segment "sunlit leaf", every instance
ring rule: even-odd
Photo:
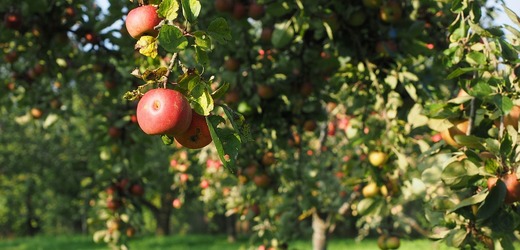
[[[164,18],[168,20],[174,20],[176,19],[178,15],[179,5],[178,0],[163,0],[159,6],[158,12],[159,16]]]
[[[231,31],[225,19],[221,17],[220,17],[213,20],[208,27],[207,31],[211,38],[218,42],[218,43],[225,44],[232,39],[231,32]]]
[[[183,32],[176,27],[174,26],[169,25],[165,25],[160,29],[160,33],[159,34],[158,39],[160,46],[164,48],[166,51],[171,52],[177,52],[184,49],[188,46],[188,42],[187,38],[183,35]]]

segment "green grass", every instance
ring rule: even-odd
[[[178,236],[160,237],[142,237],[133,239],[130,243],[130,248],[134,250],[160,250],[164,249],[187,250],[236,250],[247,249],[249,246],[247,240],[243,240],[233,243],[228,243],[225,236],[199,235],[190,235],[184,236],[176,235]],[[0,240],[0,249],[5,250],[83,250],[109,249],[108,246],[102,243],[97,244],[93,242],[91,237],[87,236],[79,236],[39,236],[31,238],[19,238],[7,240]],[[368,239],[358,243],[351,239],[341,239],[335,238],[329,242],[328,250],[368,250],[377,249],[376,241],[372,239]],[[401,244],[401,250],[432,249],[450,249],[443,244],[439,244],[425,239],[423,240],[403,240]],[[290,244],[289,250],[311,250],[312,246],[310,240],[300,240]]]

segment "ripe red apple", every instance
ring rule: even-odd
[[[111,128],[110,126],[108,133],[111,138],[119,138],[122,134],[122,130],[120,128],[112,126]]]
[[[74,8],[75,7],[69,6],[67,6],[64,11],[64,12],[66,16],[66,17],[71,18],[75,17],[76,16],[76,12]]]
[[[206,168],[211,169],[219,170],[222,165],[221,161],[220,160],[208,159],[207,158],[206,164]]]
[[[254,175],[253,181],[257,187],[264,188],[269,186],[271,182],[270,177],[266,174],[260,174],[255,176]]]
[[[175,140],[183,146],[187,148],[194,149],[199,149],[204,147],[211,143],[212,139],[205,116],[203,116],[193,111],[192,112],[192,119],[188,129],[184,132],[175,135]]]
[[[263,27],[260,37],[261,42],[270,43],[272,38],[273,28],[271,27]]]
[[[247,178],[252,179],[253,179],[257,172],[258,166],[254,164],[251,164],[244,169],[244,174]]]
[[[265,99],[269,99],[273,97],[274,95],[274,91],[272,86],[264,84],[259,84],[257,87],[257,93],[260,98]]]
[[[121,201],[117,199],[115,199],[111,197],[109,197],[106,201],[106,205],[108,209],[114,211],[118,209],[121,205]]]
[[[17,13],[6,13],[4,16],[4,23],[7,28],[12,29],[16,29],[16,30],[20,28],[22,24],[21,15]]]
[[[380,8],[380,19],[385,22],[390,23],[395,23],[401,19],[402,13],[402,9],[400,3],[397,2],[392,0],[390,0]]]
[[[307,120],[306,122],[305,120],[303,127],[304,131],[312,132],[316,130],[317,126],[317,125],[316,121],[312,120]]]
[[[110,196],[114,195],[116,193],[117,189],[118,188],[114,185],[111,185],[105,189],[105,192]]]
[[[441,132],[441,136],[442,138],[447,144],[452,146],[456,148],[460,148],[462,145],[459,144],[455,141],[454,136],[457,135],[465,135],[467,131],[469,125],[469,121],[467,120],[459,120],[461,121],[457,121],[453,122],[454,126],[448,129]]]
[[[520,184],[515,173],[511,173],[506,175],[502,177],[501,178],[505,185],[507,190],[506,195],[504,202],[507,204],[514,203],[512,202],[520,201]],[[497,177],[492,177],[488,179],[487,184],[489,190],[490,190],[495,186],[497,181]]]
[[[182,183],[186,183],[189,179],[189,175],[185,173],[181,173],[179,177],[180,182]]]
[[[227,104],[234,104],[239,102],[240,100],[240,95],[238,90],[234,89],[226,93],[224,98],[224,102]]]
[[[246,16],[247,12],[246,6],[244,4],[240,2],[236,2],[233,7],[232,14],[233,18],[234,18],[238,20],[242,19]]]
[[[150,5],[144,5],[131,10],[128,14],[125,22],[127,31],[133,38],[138,39],[144,35],[158,36],[158,30],[153,29],[161,22],[161,18],[158,16],[156,8]]]
[[[173,200],[172,205],[174,208],[179,209],[182,207],[182,201],[178,198],[177,198]]]
[[[249,17],[251,17],[252,19],[259,20],[265,14],[265,10],[264,6],[255,2],[252,2],[249,6],[249,13],[248,11]]]
[[[132,237],[135,235],[135,230],[136,232],[135,228],[131,227],[128,227],[126,230],[126,235],[131,238]]]
[[[261,159],[262,165],[266,166],[270,166],[274,164],[276,161],[276,159],[274,153],[270,151],[266,152],[265,152]]]
[[[233,8],[233,0],[215,0],[215,1],[214,5],[216,10],[220,12],[228,12],[232,10]]]
[[[16,50],[13,50],[9,52],[4,55],[4,60],[8,63],[13,63],[18,57],[18,55]]]
[[[91,32],[87,32],[89,33],[86,33],[84,37],[85,37],[86,42],[93,44],[95,44],[99,42],[99,37],[95,34]]]
[[[210,184],[209,181],[204,179],[204,180],[201,181],[200,186],[203,190],[204,189],[208,188]]]
[[[139,184],[133,184],[130,188],[130,190],[129,190],[132,195],[137,196],[142,196],[144,193],[144,188]]]
[[[334,122],[330,121],[327,125],[327,135],[330,136],[334,136],[336,133],[336,124]]]
[[[169,89],[160,88],[150,90],[139,100],[136,113],[138,124],[145,133],[151,135],[160,135],[164,134],[175,135],[183,133],[189,128],[192,118],[192,110],[187,99],[179,92]]]
[[[514,127],[516,131],[517,129],[518,131],[518,123],[520,116],[520,106],[515,105],[511,110],[505,117],[504,115],[504,126],[506,127],[509,125]],[[498,127],[500,126],[500,121],[498,120],[499,121],[495,121],[495,125]]]
[[[118,189],[122,191],[126,189],[130,181],[128,178],[124,178],[120,180],[115,184]]]
[[[137,123],[137,116],[134,114],[133,113],[130,117],[131,124],[132,123]]]
[[[32,108],[30,111],[31,116],[35,119],[38,119],[42,117],[43,113],[41,109],[37,108]]]
[[[240,63],[238,59],[231,57],[229,57],[224,63],[224,68],[227,70],[235,72],[238,71],[239,67],[240,67]]]

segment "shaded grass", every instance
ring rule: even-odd
[[[202,235],[176,235],[167,237],[139,237],[130,241],[130,249],[137,250],[160,250],[164,249],[187,250],[244,250],[250,247],[248,239],[243,239],[233,243],[227,243],[226,236]],[[31,238],[19,238],[8,240],[0,240],[0,249],[5,250],[93,250],[102,250],[111,249],[103,243],[96,244],[92,241],[92,237],[88,236],[75,235],[73,236],[39,236]],[[334,238],[329,243],[328,250],[366,250],[377,249],[376,239],[367,239],[361,242],[357,242],[353,239],[344,239]],[[424,239],[418,240],[402,240],[400,250],[433,249],[453,249],[441,244]],[[310,240],[298,240],[289,245],[289,250],[312,250],[312,245]]]

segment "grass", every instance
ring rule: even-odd
[[[248,249],[249,245],[247,240],[241,240],[234,243],[228,243],[225,236],[201,235],[187,235],[185,236],[178,235],[166,237],[141,237],[131,240],[130,245],[130,249],[137,250],[160,250],[164,249],[187,250],[243,250]],[[5,250],[88,250],[106,250],[110,248],[103,243],[95,244],[90,236],[83,236],[75,235],[73,236],[40,236],[29,238],[18,238],[6,240],[0,240],[0,249]],[[351,239],[341,239],[335,238],[329,242],[328,250],[366,250],[377,249],[376,240],[372,239],[368,239],[358,243]],[[443,244],[439,244],[425,239],[420,240],[402,240],[400,250],[433,249],[450,249]],[[311,250],[312,246],[310,240],[299,240],[290,244],[289,250]]]

